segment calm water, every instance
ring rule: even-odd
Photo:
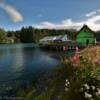
[[[55,66],[59,64],[60,62],[57,58],[57,54],[48,52],[41,51],[36,45],[32,44],[16,44],[8,45],[4,44],[6,45],[0,45],[0,90],[2,91],[8,89],[8,87],[15,86],[17,86],[14,84],[18,83],[19,84],[24,82],[27,81],[31,80],[36,77],[43,72],[53,68]]]

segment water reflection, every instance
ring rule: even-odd
[[[42,51],[33,44],[18,44],[14,45],[0,45],[0,89],[1,91],[3,87],[7,87],[8,85],[10,86],[14,86],[14,84],[16,85],[15,83],[21,84],[19,83],[24,82],[29,80],[33,80],[33,78],[37,77],[40,73],[48,70],[54,67],[60,63],[58,59],[52,57],[52,55],[55,55],[51,52],[52,53]]]
[[[19,72],[23,70],[23,62],[24,64],[23,51],[21,47],[20,49],[16,50],[19,52],[12,52],[14,53],[14,57],[12,62],[12,66],[11,66],[13,71],[15,72]]]

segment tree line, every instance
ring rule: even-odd
[[[77,33],[77,31],[73,29],[68,29],[70,30],[66,29],[62,30],[64,29],[60,30],[52,29],[37,29],[31,26],[27,27],[22,27],[21,30],[13,31],[5,31],[4,29],[0,29],[0,43],[12,43],[10,42],[19,43],[38,43],[40,39],[46,36],[50,36],[61,35],[67,34],[70,39],[75,40]],[[98,41],[100,41],[100,31],[96,31],[98,32],[95,32],[95,34],[97,38]]]

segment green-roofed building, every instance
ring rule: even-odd
[[[76,42],[82,44],[82,45],[95,44],[96,42],[95,33],[86,25],[84,25],[80,30],[77,35],[76,38]]]

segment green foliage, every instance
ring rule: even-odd
[[[53,36],[58,35],[67,34],[70,39],[75,40],[76,40],[77,32],[76,30],[71,29],[67,30],[66,28],[66,30],[62,30],[50,29],[37,29],[31,26],[27,27],[23,27],[21,30],[13,31],[7,31],[7,32],[2,29],[0,29],[0,42],[2,43],[3,42],[7,42],[8,40],[4,38],[8,38],[8,37],[14,40],[16,44],[17,42],[28,43],[33,42],[38,43],[40,39],[46,36]],[[98,41],[100,41],[100,39],[99,32],[95,32],[97,33],[95,34]]]
[[[5,30],[1,29],[0,30],[0,43],[4,43],[4,42],[6,38],[6,34],[7,34]]]
[[[26,28],[23,27],[20,32],[20,36],[21,42],[25,43],[29,43],[33,42],[33,31],[32,27]]]
[[[20,40],[20,42],[24,43],[28,43],[33,42],[38,43],[40,39],[46,36],[52,36],[59,35],[68,34],[69,38],[74,39],[75,39],[76,34],[76,30],[63,30],[49,29],[37,29],[31,26],[27,27],[23,27],[21,30],[17,31],[8,31],[7,36],[10,37],[15,37],[16,41]]]
[[[0,43],[11,43],[12,40],[14,40],[14,43],[20,43],[18,42],[25,43],[34,43],[32,42],[37,43],[38,43],[40,39],[46,36],[51,36],[60,35],[67,34],[68,35],[70,39],[75,39],[77,31],[76,33],[76,30],[71,30],[73,29],[69,30],[63,30],[49,29],[37,29],[31,26],[28,27],[24,27],[20,29],[22,30],[12,31],[6,31],[2,29],[0,29]]]

